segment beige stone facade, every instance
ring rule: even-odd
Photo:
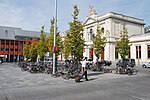
[[[92,37],[93,33],[95,36],[98,25],[99,26],[100,26],[102,30],[102,35],[107,38],[107,42],[105,47],[104,50],[104,54],[101,55],[101,59],[109,60],[114,61],[115,61],[118,59],[120,59],[120,56],[117,57],[116,53],[115,55],[115,46],[116,38],[119,38],[119,35],[122,30],[124,25],[126,29],[127,27],[128,34],[130,38],[129,38],[132,44],[130,53],[130,58],[135,58],[136,60],[136,54],[134,54],[136,51],[136,45],[140,45],[145,46],[140,49],[145,50],[146,45],[141,44],[143,43],[147,43],[149,44],[148,40],[147,42],[146,40],[144,32],[144,26],[145,24],[143,19],[140,19],[124,15],[112,12],[110,12],[100,16],[98,16],[96,12],[93,8],[94,7],[90,7],[88,14],[88,15],[83,22],[84,28],[84,35],[85,45],[86,43],[85,49],[83,54],[84,56],[89,58],[90,59],[96,60],[96,58],[92,49]],[[141,61],[146,61],[147,58],[143,56],[142,57],[144,58],[140,58],[143,60]],[[140,35],[140,36],[138,35],[139,33]],[[143,41],[145,42],[140,42]],[[143,53],[141,54],[143,55]],[[131,53],[132,52],[134,53]],[[139,59],[138,60],[139,62]]]
[[[132,44],[130,48],[130,52],[131,58],[137,59],[136,60],[136,62],[140,64],[141,63],[146,62],[150,62],[150,33],[146,33],[144,34],[140,34],[134,35],[130,37],[130,44]]]

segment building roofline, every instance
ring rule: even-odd
[[[109,12],[98,16],[97,15],[93,16],[87,16],[85,20],[83,22],[84,25],[86,23],[88,19],[93,19],[94,20],[95,18],[95,22],[99,21],[97,22],[105,20],[109,18],[110,18],[114,19],[112,18],[116,19],[128,22],[133,23],[140,24],[141,25],[145,25],[144,20],[142,19],[137,18],[129,16],[126,15],[113,12]]]
[[[143,25],[145,25],[144,20],[142,19],[137,18],[125,15],[117,13],[111,12],[109,12],[100,16],[98,16],[98,21],[104,20],[109,18],[113,18],[126,21],[129,22],[135,23]]]
[[[22,28],[10,26],[1,26],[0,24],[0,27],[9,28],[21,29],[22,29]]]
[[[125,17],[129,17],[130,18],[139,20],[144,21],[144,19],[142,19],[130,16],[118,13],[112,12],[108,12],[116,15],[120,15]]]

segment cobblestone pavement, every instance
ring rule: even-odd
[[[123,94],[131,88],[135,91],[137,90],[129,86],[133,86],[133,83],[137,84],[136,83],[135,81],[140,82],[139,79],[140,78],[144,80],[141,80],[146,86],[150,86],[148,82],[150,81],[146,81],[149,76],[149,69],[144,69],[139,66],[136,67],[139,72],[137,75],[131,75],[133,76],[115,74],[115,70],[111,73],[106,73],[104,74],[100,72],[96,72],[88,71],[88,76],[90,81],[86,82],[77,83],[72,79],[66,80],[60,77],[56,78],[51,77],[51,75],[40,73],[36,74],[32,74],[28,72],[22,72],[20,68],[15,66],[13,63],[4,63],[0,68],[0,100],[80,100],[78,99],[87,100],[92,100],[90,99],[96,100],[100,100],[99,96],[103,96],[101,97],[102,99],[101,100],[150,100],[150,96],[148,96],[148,92],[150,95],[150,90],[145,90],[147,91],[145,95],[147,95],[145,97],[141,96],[133,95],[133,96],[128,94],[129,96],[128,98],[126,93],[124,96]],[[105,68],[115,69],[115,66],[109,66]],[[114,93],[117,94],[117,98],[113,96]],[[124,85],[120,85],[121,82],[125,82]],[[122,90],[122,86],[125,86],[125,90],[123,90]],[[136,80],[130,83],[131,79]],[[143,89],[147,89],[146,88],[145,86],[144,88],[140,85]],[[90,97],[85,95],[89,94],[91,96]],[[129,93],[133,93],[130,89]],[[123,91],[123,93],[120,93],[119,91]],[[118,84],[117,86],[113,84]],[[136,87],[137,89],[141,87]],[[144,91],[144,90],[140,92],[140,93]],[[105,90],[110,90],[108,91]],[[118,90],[116,91],[113,90]],[[80,96],[78,97],[75,96]],[[76,97],[74,98],[71,97]]]

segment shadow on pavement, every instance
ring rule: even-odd
[[[79,80],[81,81],[75,82],[77,83],[88,82],[84,79]],[[89,78],[88,81],[92,81],[97,79],[99,78]]]
[[[96,75],[105,74],[104,72],[91,72],[93,73],[88,73],[88,76],[92,76]]]
[[[99,78],[90,78],[89,81],[95,80]]]

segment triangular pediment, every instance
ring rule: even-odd
[[[83,21],[83,25],[91,24],[92,23],[96,22],[96,19],[89,17],[88,17]]]

